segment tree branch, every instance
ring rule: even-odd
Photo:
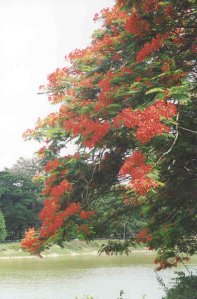
[[[180,126],[178,126],[180,129],[191,132],[192,133],[193,133],[197,134],[197,131],[194,131]]]
[[[178,130],[179,125],[178,124],[179,115],[179,111],[178,111],[176,119],[176,134],[173,142],[171,146],[167,151],[163,153],[161,157],[160,157],[156,163],[156,165],[158,164],[161,159],[165,156],[170,153],[174,146],[178,138],[179,133]]]

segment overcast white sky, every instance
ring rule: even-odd
[[[68,53],[76,48],[82,48],[87,46],[90,41],[91,34],[96,27],[93,21],[94,14],[102,9],[113,5],[114,0],[20,0],[0,0],[0,138],[1,142],[0,149],[0,168],[9,167],[15,163],[19,157],[31,158],[40,145],[35,142],[22,140],[22,133],[29,128],[33,128],[38,117],[43,117],[55,109],[47,102],[47,97],[42,95],[37,95],[39,86],[47,82],[47,75],[54,71],[58,67],[64,67],[64,58]]]

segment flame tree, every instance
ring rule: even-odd
[[[39,233],[32,229],[28,231],[22,242],[23,248],[33,253],[39,253],[53,242],[61,243],[75,236],[90,238],[93,233],[93,226],[100,225],[106,212],[105,224],[115,223],[118,217],[130,218],[137,208],[141,210],[141,217],[145,217],[147,224],[132,240],[145,243],[150,249],[156,249],[159,255],[155,261],[160,269],[173,265],[185,258],[182,254],[191,255],[197,251],[196,235],[197,227],[195,192],[195,150],[196,132],[194,128],[196,121],[195,117],[196,99],[196,56],[197,50],[196,27],[196,5],[194,0],[181,1],[177,0],[166,1],[150,0],[118,0],[112,9],[107,8],[95,15],[94,21],[102,23],[99,29],[93,34],[91,43],[86,49],[76,49],[66,57],[67,66],[57,70],[48,76],[48,84],[41,87],[41,92],[47,92],[51,103],[60,106],[59,111],[48,115],[44,120],[39,120],[34,130],[28,130],[25,136],[47,143],[37,153],[45,162],[46,179],[43,194],[46,203],[40,215],[42,226]],[[64,150],[71,142],[76,144],[76,154],[65,156]],[[109,253],[113,248],[108,245],[103,249]]]

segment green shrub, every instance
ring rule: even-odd
[[[1,210],[0,211],[0,241],[4,241],[7,235],[6,227],[5,222],[4,216]]]
[[[197,299],[197,276],[192,274],[191,274],[188,276],[185,275],[185,273],[179,271],[178,276],[175,280],[175,285],[166,291],[166,296],[161,299]]]

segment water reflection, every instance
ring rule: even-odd
[[[158,284],[154,271],[153,260],[153,256],[149,255],[142,254],[134,254],[128,257],[124,256],[119,257],[93,256],[59,257],[39,259],[38,258],[26,259],[14,259],[0,260],[0,298],[5,299],[74,299],[76,296],[81,297],[85,294],[91,294],[97,299],[115,299],[118,297],[120,290],[124,290],[126,299],[142,299],[145,294],[147,299],[160,299],[164,293]],[[165,281],[169,281],[173,274],[173,270],[166,270],[161,274]]]

